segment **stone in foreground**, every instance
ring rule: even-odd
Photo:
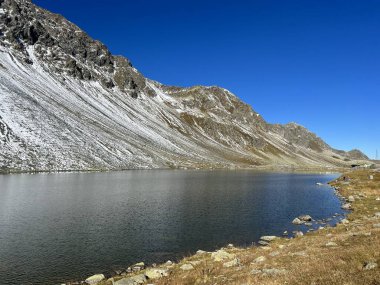
[[[368,262],[366,262],[364,268],[362,269],[366,270],[370,270],[374,269],[378,267],[378,264],[376,262],[370,261]]]
[[[226,268],[238,266],[240,265],[240,263],[239,259],[236,258],[232,260],[223,264],[223,267],[228,267]]]
[[[105,276],[102,274],[97,274],[92,276],[91,276],[86,279],[85,282],[86,283],[90,285],[93,285],[98,283],[105,279]]]
[[[168,270],[166,269],[162,269],[156,268],[154,269],[150,269],[146,270],[145,275],[148,279],[158,279],[165,276],[168,276]]]
[[[277,236],[263,236],[259,239],[267,242],[271,242],[278,238]]]
[[[211,258],[215,261],[222,261],[235,258],[235,255],[233,254],[231,254],[223,250],[219,250],[215,252],[214,251],[211,255]]]
[[[185,271],[193,270],[194,268],[192,264],[185,264],[181,266],[180,269],[184,270]]]
[[[141,274],[127,278],[124,278],[113,283],[115,284],[112,285],[135,285],[144,284],[147,280],[146,276],[144,274]]]

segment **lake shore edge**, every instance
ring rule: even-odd
[[[329,183],[335,189],[338,196],[346,201],[343,206],[351,210],[347,217],[334,227],[324,227],[316,231],[298,235],[294,238],[274,237],[263,237],[268,240],[264,246],[253,246],[246,248],[240,248],[230,245],[213,252],[207,252],[200,250],[195,254],[185,258],[177,263],[169,262],[159,265],[155,265],[146,268],[143,262],[133,265],[125,271],[113,276],[104,276],[107,274],[97,274],[79,282],[67,282],[66,285],[83,284],[114,285],[135,284],[153,284],[157,285],[170,284],[285,284],[343,284],[373,284],[380,280],[380,270],[378,265],[380,260],[380,173],[372,170],[356,170],[344,174],[336,180]]]

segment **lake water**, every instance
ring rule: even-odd
[[[284,230],[292,231],[298,228],[290,223],[296,217],[302,214],[308,214],[317,219],[327,218],[335,213],[342,213],[339,200],[329,186],[316,186],[317,182],[326,183],[339,175],[271,173],[248,171],[154,171],[132,171],[101,173],[84,173],[0,175],[0,284],[58,284],[70,280],[82,280],[95,273],[108,272],[112,269],[125,268],[134,263],[142,261],[150,263],[176,259],[194,252],[199,249],[212,250],[230,243],[237,245],[250,245],[264,235],[281,235]]]

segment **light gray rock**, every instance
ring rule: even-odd
[[[133,272],[137,272],[142,270],[145,269],[145,265],[144,262],[140,262],[135,264],[131,267]]]
[[[308,257],[308,254],[306,252],[302,251],[298,252],[295,252],[290,254],[291,256],[295,256]]]
[[[197,265],[201,264],[201,261],[190,261],[188,262],[194,266],[198,266]]]
[[[252,262],[257,263],[261,263],[265,261],[266,261],[266,257],[262,256],[258,257]]]
[[[144,274],[140,274],[135,276],[129,277],[127,277],[119,280],[113,283],[113,285],[137,285],[144,284],[147,280],[146,276]]]
[[[277,256],[281,253],[279,251],[275,251],[269,254],[272,258],[273,257]]]
[[[215,261],[222,261],[235,258],[235,255],[233,254],[231,254],[223,250],[219,250],[215,252],[214,251],[211,255],[211,258]]]
[[[270,268],[268,269],[262,269],[263,275],[266,276],[272,276],[283,275],[287,273],[287,270],[283,269]]]
[[[355,202],[355,200],[354,196],[349,196],[348,198],[348,202],[353,203],[351,202]]]
[[[312,217],[309,215],[302,215],[298,217],[298,219],[305,222],[310,221],[312,221]]]
[[[376,228],[380,228],[380,223],[376,224],[374,224],[373,227]]]
[[[331,242],[326,243],[325,246],[328,247],[336,247],[339,245],[337,243],[333,242],[329,241]]]
[[[256,275],[260,274],[263,272],[261,270],[253,269],[251,272],[251,274]]]
[[[259,245],[264,246],[268,246],[269,244],[269,242],[263,241],[261,239],[258,243]]]
[[[105,279],[105,276],[102,274],[98,274],[91,276],[86,279],[85,282],[86,283],[90,285],[94,285]]]
[[[149,279],[157,279],[166,276],[170,275],[169,274],[167,269],[157,268],[153,268],[155,269],[149,269],[145,271],[145,276]]]
[[[180,269],[184,270],[185,271],[193,270],[194,268],[192,264],[185,264],[181,266]]]
[[[295,238],[300,237],[304,236],[303,232],[299,231],[295,231],[294,233],[294,237],[297,237]]]
[[[232,260],[223,264],[223,267],[227,267],[226,268],[238,266],[240,265],[240,260],[236,258]]]
[[[195,253],[199,255],[205,254],[208,252],[201,250],[199,250]]]
[[[349,221],[346,219],[342,219],[340,222],[343,224],[349,224]]]
[[[345,210],[349,210],[353,208],[352,207],[350,203],[346,203],[340,207]]]
[[[267,242],[271,242],[279,238],[276,236],[263,236],[259,238],[261,239],[260,240],[266,241]]]
[[[367,261],[369,262],[366,262],[363,268],[365,270],[370,270],[374,269],[378,267],[378,264],[376,262],[372,261]]]
[[[291,222],[296,225],[300,225],[304,223],[304,221],[302,221],[298,218],[296,218]]]

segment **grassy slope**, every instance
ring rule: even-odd
[[[340,224],[336,227],[330,227],[292,239],[279,238],[266,247],[234,248],[226,248],[225,250],[236,255],[240,261],[240,265],[227,268],[223,267],[223,262],[212,261],[210,253],[194,255],[184,259],[169,269],[170,275],[157,280],[151,280],[147,282],[158,285],[169,284],[283,284],[353,284],[380,284],[380,228],[375,228],[374,224],[380,224],[380,217],[375,217],[375,213],[380,212],[380,201],[375,199],[380,196],[380,173],[368,170],[359,170],[343,175],[350,178],[349,184],[342,179],[332,182],[332,186],[339,187],[339,193],[345,197],[353,195],[357,198],[352,204],[353,210],[348,216],[349,224]],[[260,270],[265,269],[285,269],[286,273],[270,275],[252,274],[252,270]],[[364,270],[364,266],[368,261],[376,262],[379,267],[369,270]],[[195,261],[194,270],[183,271],[180,266]],[[266,261],[258,263],[253,261],[260,256],[264,256]],[[325,245],[329,242],[335,242],[336,246],[329,247]],[[369,175],[374,175],[374,180],[369,180]],[[108,281],[102,284],[113,284]]]

